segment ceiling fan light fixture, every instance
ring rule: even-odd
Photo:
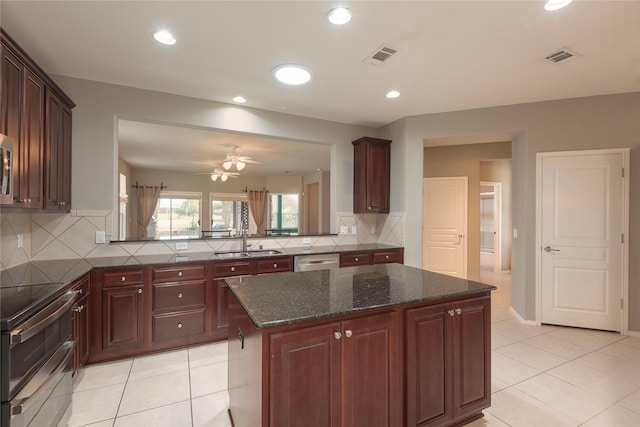
[[[231,160],[225,160],[222,165],[225,170],[229,170],[231,167],[233,163]]]
[[[228,176],[225,174],[224,173],[221,177],[221,181],[224,182],[226,182],[228,180]]]
[[[241,161],[236,161],[236,167],[238,171],[242,171],[246,166],[246,163]]]
[[[304,66],[293,64],[282,64],[273,69],[273,76],[281,83],[294,86],[306,84],[310,81],[312,75],[310,70]]]
[[[167,45],[172,45],[176,44],[176,40],[174,36],[167,30],[159,30],[153,34],[154,39],[160,43]]]
[[[211,175],[211,180],[215,182],[216,180],[217,182],[218,176],[216,173],[214,173],[212,174]]]
[[[543,8],[548,11],[554,11],[563,8],[572,2],[574,0],[548,0]]]
[[[332,24],[337,25],[341,25],[345,24],[350,21],[351,17],[351,12],[348,8],[342,7],[338,7],[330,10],[327,15],[327,18]]]

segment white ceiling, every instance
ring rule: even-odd
[[[377,128],[405,116],[567,98],[640,91],[640,1],[576,1],[560,11],[545,12],[542,1],[230,1],[1,1],[0,8],[1,25],[49,73],[124,85],[227,103],[238,93],[249,99],[246,106]],[[303,64],[313,70],[313,81],[304,87],[287,87],[275,82],[270,73],[276,65],[291,62]],[[351,22],[343,26],[330,25],[325,17],[328,10],[340,4],[348,6],[354,12]],[[397,49],[398,53],[382,65],[372,66],[362,62],[382,44]],[[583,56],[560,65],[548,64],[543,57],[565,46]],[[155,43],[151,33],[162,27],[170,29],[179,41],[172,47]],[[402,92],[400,97],[390,101],[383,95],[392,88]]]

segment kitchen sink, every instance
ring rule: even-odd
[[[233,258],[256,257],[263,256],[278,255],[283,253],[277,250],[249,250],[245,252],[238,251],[214,252],[218,258]]]

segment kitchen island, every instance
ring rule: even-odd
[[[496,287],[396,264],[387,264],[298,273],[287,273],[226,279],[231,291],[229,307],[229,411],[235,427],[256,426],[449,426],[462,424],[482,416],[482,410],[490,405],[490,291]]]

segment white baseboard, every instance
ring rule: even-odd
[[[540,325],[536,322],[538,321],[530,320],[526,320],[519,315],[519,313],[510,306],[509,309],[510,313],[522,324],[530,326],[538,326]]]
[[[640,337],[640,331],[628,331],[627,335],[629,336],[636,337]]]

